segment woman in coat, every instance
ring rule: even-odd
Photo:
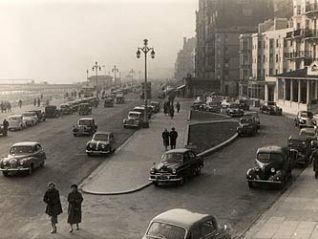
[[[51,220],[52,229],[51,233],[55,233],[57,232],[57,228],[56,225],[58,222],[58,215],[62,213],[62,208],[60,200],[59,192],[56,188],[56,187],[55,183],[51,182],[48,185],[48,189],[45,193],[43,200],[47,205],[46,207],[46,211],[44,212],[50,216]]]
[[[75,223],[78,231],[79,229],[79,224],[81,221],[81,206],[83,199],[82,195],[78,190],[78,188],[76,184],[73,184],[71,187],[72,191],[69,193],[68,198],[69,205],[68,210],[68,222],[70,225],[71,226],[70,231],[72,234],[73,230],[73,226]]]

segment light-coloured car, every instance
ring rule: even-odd
[[[162,239],[160,238],[169,239],[212,239],[216,238],[221,239],[230,239],[231,237],[226,226],[222,227],[219,226],[215,217],[207,214],[195,213],[185,209],[173,209],[162,213],[152,219],[147,229],[143,239]]]
[[[123,127],[126,128],[141,128],[143,125],[143,120],[144,116],[143,113],[136,111],[131,111],[128,113],[128,117],[123,120]]]
[[[23,116],[21,115],[12,115],[8,117],[9,126],[8,129],[11,130],[21,130],[26,127],[26,126],[23,120]]]
[[[33,126],[37,124],[38,122],[38,118],[36,113],[34,112],[25,112],[21,115],[23,116],[23,121],[26,126]]]
[[[114,134],[111,132],[109,132],[99,131],[95,133],[92,138],[86,145],[86,153],[89,155],[93,155],[97,154],[101,155],[102,154],[106,154],[114,152],[115,148],[115,141]]]
[[[313,140],[317,140],[317,131],[316,127],[314,128],[303,128],[299,131],[299,135],[302,136],[309,138]]]

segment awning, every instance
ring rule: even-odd
[[[182,85],[178,87],[177,86],[177,90],[180,90],[186,87],[185,83],[184,85]]]

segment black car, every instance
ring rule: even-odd
[[[300,165],[305,167],[311,163],[311,154],[313,150],[313,148],[311,142],[312,140],[309,138],[304,136],[300,136],[296,135],[298,136],[290,136],[288,139],[288,148],[291,149],[295,150],[299,153],[298,154],[296,161],[296,165]]]
[[[313,113],[309,111],[299,111],[296,116],[295,121],[294,119],[295,125],[296,127],[301,128],[305,128],[303,127],[310,128],[314,128],[317,124],[317,123],[313,116]]]
[[[297,151],[293,150],[289,150],[287,147],[273,146],[258,148],[255,161],[256,165],[255,167],[248,169],[246,177],[247,177],[248,187],[253,188],[260,184],[265,184],[278,185],[281,189],[288,181],[292,175],[292,170],[294,167],[297,156]]]
[[[237,132],[239,136],[245,136],[243,135],[249,136],[253,136],[257,134],[258,128],[257,122],[256,122],[254,117],[252,116],[245,116],[241,118],[239,122],[239,126],[237,128]]]
[[[238,102],[238,104],[240,109],[248,111],[250,109],[249,102],[246,100],[240,99]]]
[[[92,108],[89,103],[83,103],[79,105],[79,115],[88,115],[92,114]]]
[[[175,149],[168,151],[163,154],[159,163],[154,165],[150,172],[150,176],[149,180],[153,182],[153,184],[157,186],[160,183],[176,183],[183,184],[186,178],[192,176],[200,175],[202,167],[205,165],[202,158],[196,155],[196,153],[189,149],[183,148],[181,149]]]
[[[104,101],[104,105],[105,109],[107,107],[113,107],[114,106],[114,102],[113,98],[109,97],[107,97]]]
[[[73,126],[73,130],[72,131],[74,136],[88,135],[92,135],[96,132],[97,128],[97,124],[96,126],[95,121],[93,118],[82,118],[78,120],[77,125]]]
[[[150,105],[154,107],[153,113],[157,113],[160,112],[160,102],[152,101],[151,100]]]
[[[244,115],[244,111],[241,109],[240,109],[238,104],[230,104],[228,108],[226,109],[226,113],[228,116],[235,117],[242,117]]]
[[[56,118],[60,116],[60,112],[58,108],[56,107],[58,106],[52,105],[48,105],[50,106],[46,106],[45,109],[45,117],[48,118]]]
[[[264,114],[274,115],[278,115],[281,116],[282,114],[282,108],[278,107],[275,102],[270,101],[268,102],[264,105],[263,104],[260,108],[260,112]]]
[[[65,104],[61,104],[60,106],[60,110],[63,115],[68,115],[73,114],[74,111],[73,110],[72,106],[70,104],[66,103]]]

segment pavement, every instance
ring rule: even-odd
[[[183,99],[179,100],[181,107],[180,113],[176,113],[173,119],[160,112],[154,115],[153,116],[150,123],[150,128],[146,129],[143,128],[136,131],[121,147],[116,150],[115,154],[105,160],[88,178],[84,180],[81,186],[82,191],[90,194],[107,195],[111,195],[129,193],[138,191],[152,184],[148,181],[149,174],[147,173],[154,163],[159,161],[164,151],[161,134],[166,127],[169,131],[173,127],[175,127],[178,133],[177,148],[183,147],[187,144],[187,140],[188,110],[192,104],[192,100]]]
[[[307,167],[298,177],[297,179],[290,187],[272,206],[269,210],[265,212],[253,226],[249,230],[244,237],[246,239],[290,239],[294,238],[305,239],[318,239],[318,186],[317,188],[318,181],[314,179],[314,173],[311,167]]]

